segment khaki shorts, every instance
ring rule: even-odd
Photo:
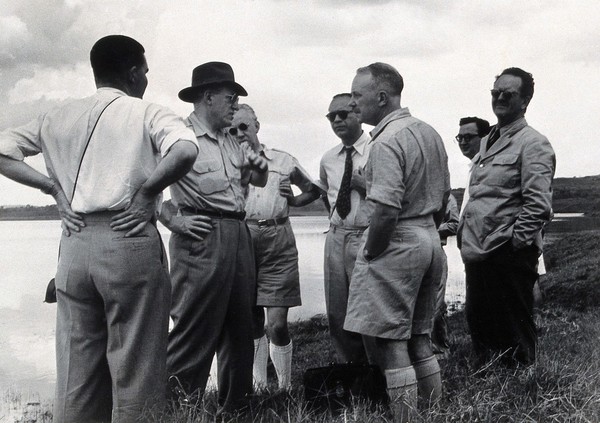
[[[381,255],[369,261],[364,258],[363,250],[368,231],[363,235],[363,244],[359,251],[351,281],[347,312],[344,329],[370,336],[400,340],[409,340],[412,334],[430,334],[433,322],[435,299],[435,291],[440,281],[442,264],[440,240],[431,217],[402,220],[398,222],[388,246]]]
[[[298,254],[295,239],[289,219],[283,224],[279,225],[259,227],[258,225],[248,224],[253,242],[257,274],[257,306],[290,307],[301,305],[301,301],[298,264]]]

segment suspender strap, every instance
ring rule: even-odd
[[[86,143],[83,150],[78,167],[70,199],[71,204],[74,197],[77,184],[83,160],[88,147],[95,129],[102,115],[108,106],[109,106],[117,99],[122,96],[117,96],[108,103],[101,111],[94,125],[91,130]]]

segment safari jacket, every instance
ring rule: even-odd
[[[549,222],[551,214],[552,182],[555,170],[555,154],[547,138],[529,126],[523,117],[507,126],[500,128],[500,137],[488,151],[486,147],[488,138],[492,133],[482,139],[480,154],[475,158],[469,183],[470,197],[462,215],[458,231],[458,241],[464,263],[484,260],[495,250],[507,242],[511,242],[516,248],[534,245],[541,251],[542,247],[541,233],[543,226]]]

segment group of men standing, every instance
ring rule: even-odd
[[[292,342],[287,325],[288,308],[300,305],[297,249],[288,216],[290,206],[301,206],[322,197],[329,209],[330,225],[325,244],[325,296],[331,336],[338,360],[377,364],[384,372],[395,421],[406,421],[416,409],[417,395],[434,404],[442,394],[440,371],[430,340],[444,272],[444,255],[438,231],[447,211],[450,183],[446,152],[439,133],[400,105],[404,79],[393,66],[378,62],[357,70],[349,93],[334,95],[326,115],[341,143],[323,154],[318,181],[313,181],[294,157],[258,142],[259,121],[250,105],[238,105],[238,97],[247,95],[227,63],[208,62],[193,69],[191,86],[179,91],[180,100],[193,104],[193,112],[184,120],[162,107],[143,101],[148,68],[142,45],[127,36],[105,36],[93,46],[90,57],[98,92],[47,113],[28,125],[0,133],[0,174],[54,196],[64,227],[57,276],[57,385],[54,416],[56,422],[135,421],[148,403],[160,405],[166,396],[166,382],[173,393],[203,395],[215,352],[218,360],[218,400],[224,415],[242,411],[254,386],[266,386],[266,361],[270,354],[282,389],[291,387]],[[533,78],[521,69],[508,68],[495,81],[491,102],[499,124],[473,150],[469,201],[463,204],[458,234],[467,276],[467,317],[477,354],[501,353],[527,365],[535,358],[535,332],[532,317],[532,292],[543,226],[549,220],[554,157],[549,141],[526,124],[523,116],[533,93]],[[170,279],[165,254],[155,225],[157,218],[170,230]],[[24,164],[23,157],[40,153],[44,156],[49,177]],[[174,209],[160,205],[160,193],[169,185]],[[476,138],[461,126],[459,141]],[[362,130],[361,123],[375,126],[370,135]],[[291,184],[303,191],[295,196]],[[169,314],[174,324],[167,332]],[[477,124],[477,137],[484,135]]]

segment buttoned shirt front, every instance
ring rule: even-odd
[[[182,119],[167,108],[130,96],[116,88],[99,88],[94,95],[67,103],[48,112],[26,125],[0,133],[0,154],[18,160],[41,153],[44,157],[48,174],[59,182],[68,199],[72,201],[72,209],[80,214],[111,210],[120,210],[127,207],[133,195],[152,173],[160,160],[177,141],[183,140],[197,144],[194,135],[185,125]],[[98,119],[101,112],[107,104],[116,98],[114,102],[109,105]],[[86,150],[87,141],[94,125],[94,130]],[[74,195],[73,188],[77,177],[77,183]]]
[[[330,217],[331,223],[337,226],[350,227],[367,227],[371,211],[370,205],[366,203],[364,195],[356,190],[352,190],[350,196],[351,206],[350,213],[343,220],[335,210],[335,206],[339,191],[344,171],[346,156],[345,145],[341,143],[335,147],[327,151],[323,156],[320,163],[320,173],[319,180],[316,184],[327,193],[327,197],[333,212]],[[353,170],[363,170],[367,162],[371,147],[371,137],[364,132],[353,145],[354,149],[352,154],[353,166]]]
[[[199,152],[192,169],[182,178],[171,186],[170,190],[173,203],[179,208],[190,208],[200,210],[234,212],[243,212],[245,207],[247,190],[251,174],[246,150],[224,130],[213,133],[206,122],[203,122],[193,111],[186,120],[186,125],[194,131],[198,142]]]
[[[372,131],[372,147],[366,169],[367,200],[400,209],[398,219],[403,219],[430,215],[442,209],[444,195],[450,192],[450,180],[446,154],[442,139],[432,127],[410,115],[408,108],[401,108],[387,115]]]
[[[251,219],[275,219],[289,216],[289,209],[287,198],[282,196],[279,188],[280,182],[287,179],[292,184],[297,186],[304,192],[312,190],[312,180],[307,171],[302,168],[296,158],[285,152],[279,150],[266,148],[263,145],[261,153],[268,162],[269,174],[266,187],[257,187],[250,184],[248,188],[248,195],[246,203],[246,218]]]
[[[481,140],[481,151],[475,162],[471,173],[469,189],[470,196],[462,215],[458,233],[462,256],[465,263],[484,260],[493,251],[514,238],[517,244],[525,246],[536,245],[541,252],[542,246],[541,230],[549,221],[551,216],[552,184],[555,168],[555,157],[554,152],[547,138],[529,126],[523,117],[501,128],[499,139],[487,151],[487,136]]]

